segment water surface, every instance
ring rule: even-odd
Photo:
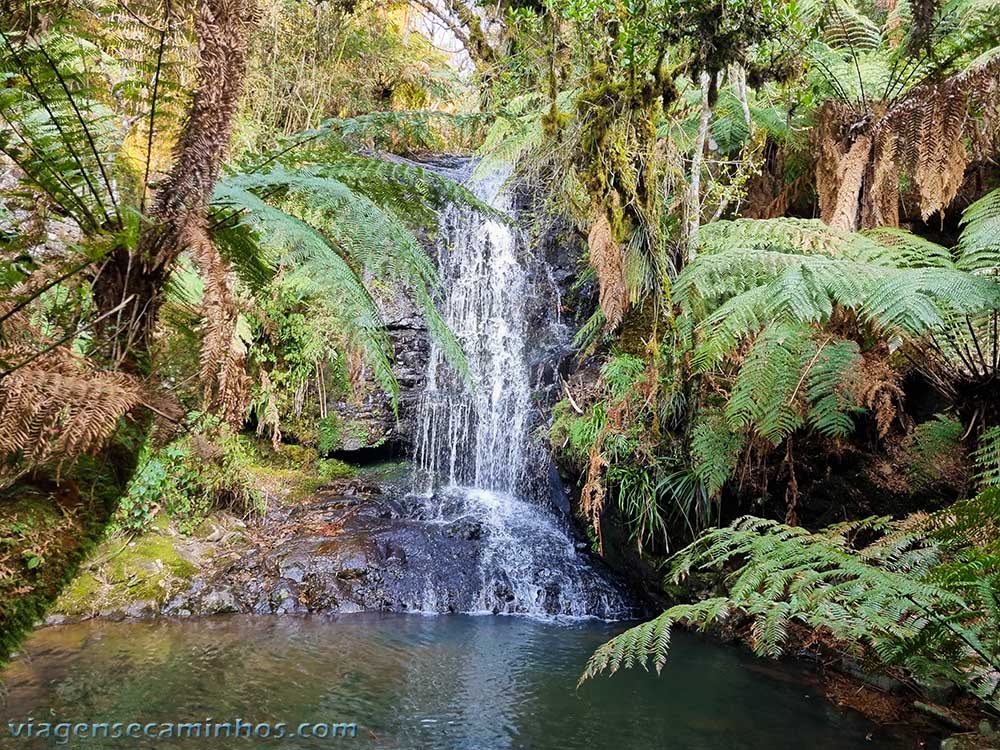
[[[889,748],[913,746],[892,740],[859,716],[837,710],[791,668],[755,659],[738,649],[677,632],[670,661],[661,677],[635,670],[575,687],[586,656],[625,625],[586,620],[560,624],[519,617],[364,614],[331,617],[231,617],[202,620],[116,623],[98,621],[37,631],[5,674],[7,703],[3,718],[67,721],[148,722],[223,720],[358,723],[357,738],[272,740],[244,739],[133,741],[102,739],[72,742],[69,747],[82,750],[197,749],[309,750],[334,747],[463,750],[612,748],[616,750],[736,750]],[[9,739],[6,725],[0,727],[0,746],[28,750],[59,748],[50,740]]]

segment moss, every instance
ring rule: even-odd
[[[319,462],[319,467],[318,472],[321,478],[328,480],[347,478],[353,478],[357,473],[356,468],[348,463],[335,459],[324,459]]]
[[[265,460],[274,465],[284,468],[302,470],[306,468],[315,466],[319,456],[316,449],[308,446],[300,445],[286,445],[282,444],[277,450],[273,450]]]
[[[294,504],[307,499],[317,492],[325,482],[323,478],[316,474],[288,468],[281,468],[257,465],[250,467],[249,471],[268,495],[276,497],[286,504]]]
[[[87,572],[78,576],[63,592],[57,600],[54,607],[57,611],[73,617],[79,617],[89,615],[98,610],[97,605],[101,597],[102,585],[92,573]]]
[[[154,530],[128,543],[117,537],[106,540],[96,548],[90,558],[94,571],[87,571],[76,577],[53,605],[56,612],[75,617],[86,616],[99,611],[121,609],[124,605],[141,601],[150,601],[160,604],[198,572],[198,567],[179,552],[176,546],[176,538]],[[164,521],[169,522],[163,514],[154,520],[154,525],[165,529]]]
[[[170,537],[153,532],[137,539],[125,547],[109,561],[106,579],[112,584],[111,599],[131,602],[147,600],[161,602],[175,585],[174,579],[189,580],[197,571],[197,567],[181,556]]]
[[[166,531],[170,524],[170,520],[167,515],[161,513],[154,517],[151,523],[151,529],[161,532],[166,532]]]
[[[354,438],[366,446],[369,444],[369,427],[365,422],[357,420],[343,420],[343,432],[348,435]]]
[[[47,610],[76,574],[82,561],[102,536],[134,470],[147,425],[141,420],[135,423],[124,423],[109,446],[101,455],[82,457],[59,478],[41,473],[18,482],[0,493],[0,534],[4,539],[0,551],[0,567],[7,571],[0,582],[0,666],[7,659],[34,624],[43,618]]]

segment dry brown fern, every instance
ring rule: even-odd
[[[917,85],[898,102],[887,107],[879,104],[864,114],[837,102],[828,102],[819,111],[813,139],[819,153],[815,170],[821,217],[829,223],[848,229],[878,226],[899,226],[899,179],[902,172],[911,176],[919,196],[921,217],[924,221],[950,207],[963,183],[970,160],[993,156],[1000,123],[998,115],[1000,84],[1000,55],[994,55],[951,77]]]
[[[592,226],[588,235],[589,261],[597,274],[600,286],[600,305],[609,329],[619,325],[628,307],[628,298],[624,272],[623,248],[615,241],[611,225],[606,215],[602,214]]]
[[[884,354],[870,351],[863,356],[857,375],[853,380],[854,397],[857,403],[866,407],[874,416],[879,436],[883,438],[887,436],[895,420],[904,418],[904,393],[901,386],[902,375],[897,369],[893,368]]]
[[[194,262],[204,282],[204,292],[202,304],[203,324],[199,376],[205,393],[205,406],[231,425],[238,426],[242,424],[248,404],[249,378],[246,372],[246,349],[237,333],[238,308],[230,284],[228,264],[221,257],[203,222],[188,227],[184,242],[189,248]]]
[[[606,493],[603,482],[603,472],[609,465],[601,453],[600,438],[589,451],[589,461],[586,481],[581,491],[580,506],[582,511],[589,521],[597,539],[598,553],[603,555],[603,540],[601,518]]]
[[[894,227],[899,226],[900,178],[900,165],[895,157],[898,135],[892,129],[883,129],[877,133],[872,148],[872,159],[869,165],[865,179],[868,186],[868,200],[861,203],[860,224],[867,227],[878,227],[883,226]]]
[[[24,367],[0,378],[0,487],[8,484],[20,476],[42,465],[55,463],[58,467],[82,455],[99,451],[116,430],[120,419],[142,403],[142,389],[132,377],[119,373],[95,372],[82,368],[74,373]]]

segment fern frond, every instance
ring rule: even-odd
[[[693,569],[730,570],[727,595],[669,609],[656,619],[633,628],[600,647],[588,663],[581,680],[635,664],[645,666],[651,657],[658,669],[664,662],[670,640],[662,634],[676,622],[703,629],[735,615],[751,620],[751,643],[758,654],[777,658],[787,645],[791,622],[826,631],[844,647],[859,655],[874,654],[887,666],[902,666],[922,675],[951,678],[988,702],[997,703],[993,691],[998,620],[983,615],[997,609],[995,589],[980,582],[996,578],[1000,559],[995,549],[984,551],[961,540],[957,518],[965,529],[996,513],[996,497],[949,509],[938,516],[939,531],[925,524],[874,518],[844,523],[816,533],[755,517],[742,517],[728,527],[711,530],[671,558],[672,578],[679,581]],[[943,542],[951,546],[953,557],[947,559]],[[857,539],[875,539],[858,548]]]
[[[704,486],[709,497],[715,497],[730,478],[744,443],[744,436],[733,430],[722,414],[710,412],[696,422],[691,432],[691,463],[694,474]]]
[[[0,486],[5,486],[25,473],[45,464],[61,465],[80,456],[101,449],[119,426],[119,420],[141,403],[141,388],[134,380],[123,374],[88,371],[72,364],[73,357],[68,356],[63,371],[24,367],[0,378],[0,423],[3,427],[0,437]]]
[[[962,219],[963,230],[959,238],[957,267],[973,273],[996,275],[1000,269],[1000,190],[994,190],[970,205],[963,214]]]
[[[976,479],[983,488],[993,488],[1000,487],[1000,426],[994,426],[987,430],[980,436],[977,448],[972,457],[977,470]]]

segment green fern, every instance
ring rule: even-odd
[[[820,344],[814,356],[806,366],[806,397],[810,405],[808,419],[813,429],[823,435],[831,437],[846,437],[855,430],[852,414],[861,410],[852,389],[862,357],[858,345],[852,341],[828,341]]]
[[[1,149],[22,171],[32,186],[47,195],[86,232],[98,233],[109,227],[120,228],[121,218],[113,183],[113,161],[120,146],[121,128],[114,112],[98,100],[101,81],[95,79],[92,69],[100,58],[100,51],[71,35],[53,31],[39,39],[26,40],[5,29],[0,32],[0,74],[4,79],[4,87],[0,92],[0,115],[3,121]]]
[[[995,488],[1000,487],[1000,426],[994,426],[987,430],[980,436],[977,448],[973,455],[973,460],[977,470],[976,479],[983,488]]]
[[[740,369],[732,389],[726,409],[726,419],[734,428],[743,429],[753,426],[762,435],[776,445],[804,423],[804,416],[795,403],[804,360],[808,357],[810,346],[809,332],[802,328],[768,327],[758,337]]]
[[[691,467],[695,476],[703,485],[709,497],[716,497],[730,477],[745,443],[745,435],[733,429],[723,414],[711,411],[698,418],[691,430],[690,447]]]
[[[963,228],[958,247],[958,267],[969,272],[984,274],[996,274],[1000,268],[1000,190],[994,190],[970,205],[963,214],[962,219]]]
[[[459,371],[466,371],[462,351],[433,302],[438,283],[436,271],[419,242],[391,208],[382,208],[366,195],[325,174],[323,168],[308,168],[292,171],[278,165],[269,172],[237,174],[220,182],[215,191],[215,204],[240,215],[235,230],[248,226],[275,251],[273,258],[292,269],[286,280],[308,296],[333,296],[344,299],[344,319],[356,329],[379,383],[395,398],[399,390],[391,369],[391,347],[375,304],[361,278],[362,271],[385,282],[405,287],[420,307],[431,331]]]
[[[635,387],[646,369],[646,364],[644,360],[633,355],[625,354],[616,354],[609,358],[601,368],[601,379],[608,388],[613,399],[620,400],[633,393]]]
[[[932,419],[918,425],[908,437],[904,446],[907,478],[918,488],[928,487],[938,482],[947,480],[957,474],[962,455],[961,441],[965,430],[960,421],[947,415],[939,414]]]
[[[771,323],[825,323],[837,308],[852,312],[881,335],[901,335],[911,339],[964,324],[965,318],[1000,308],[1000,286],[990,279],[955,268],[943,249],[900,232],[877,232],[869,235],[842,233],[808,220],[781,219],[762,221],[717,222],[704,228],[698,237],[702,251],[677,278],[673,288],[680,301],[698,319],[699,342],[692,358],[696,369],[709,369],[724,360],[746,336]]]
[[[670,629],[675,622],[705,629],[735,616],[751,620],[750,643],[757,655],[779,657],[788,642],[790,624],[795,622],[814,629],[825,629],[845,647],[859,655],[874,654],[888,667],[899,667],[925,678],[931,676],[952,679],[982,699],[997,705],[998,662],[995,656],[999,619],[982,616],[996,610],[995,582],[1000,564],[995,534],[989,546],[969,543],[969,529],[982,530],[985,518],[993,529],[1000,493],[987,494],[977,500],[962,503],[932,517],[924,526],[875,518],[841,524],[818,533],[748,516],[727,527],[708,532],[671,559],[671,578],[676,584],[696,570],[728,571],[726,596],[674,606],[652,621],[630,629],[600,647],[590,659],[580,680],[631,666],[652,664],[659,671],[667,660]],[[988,590],[976,584],[985,574],[991,583]]]

